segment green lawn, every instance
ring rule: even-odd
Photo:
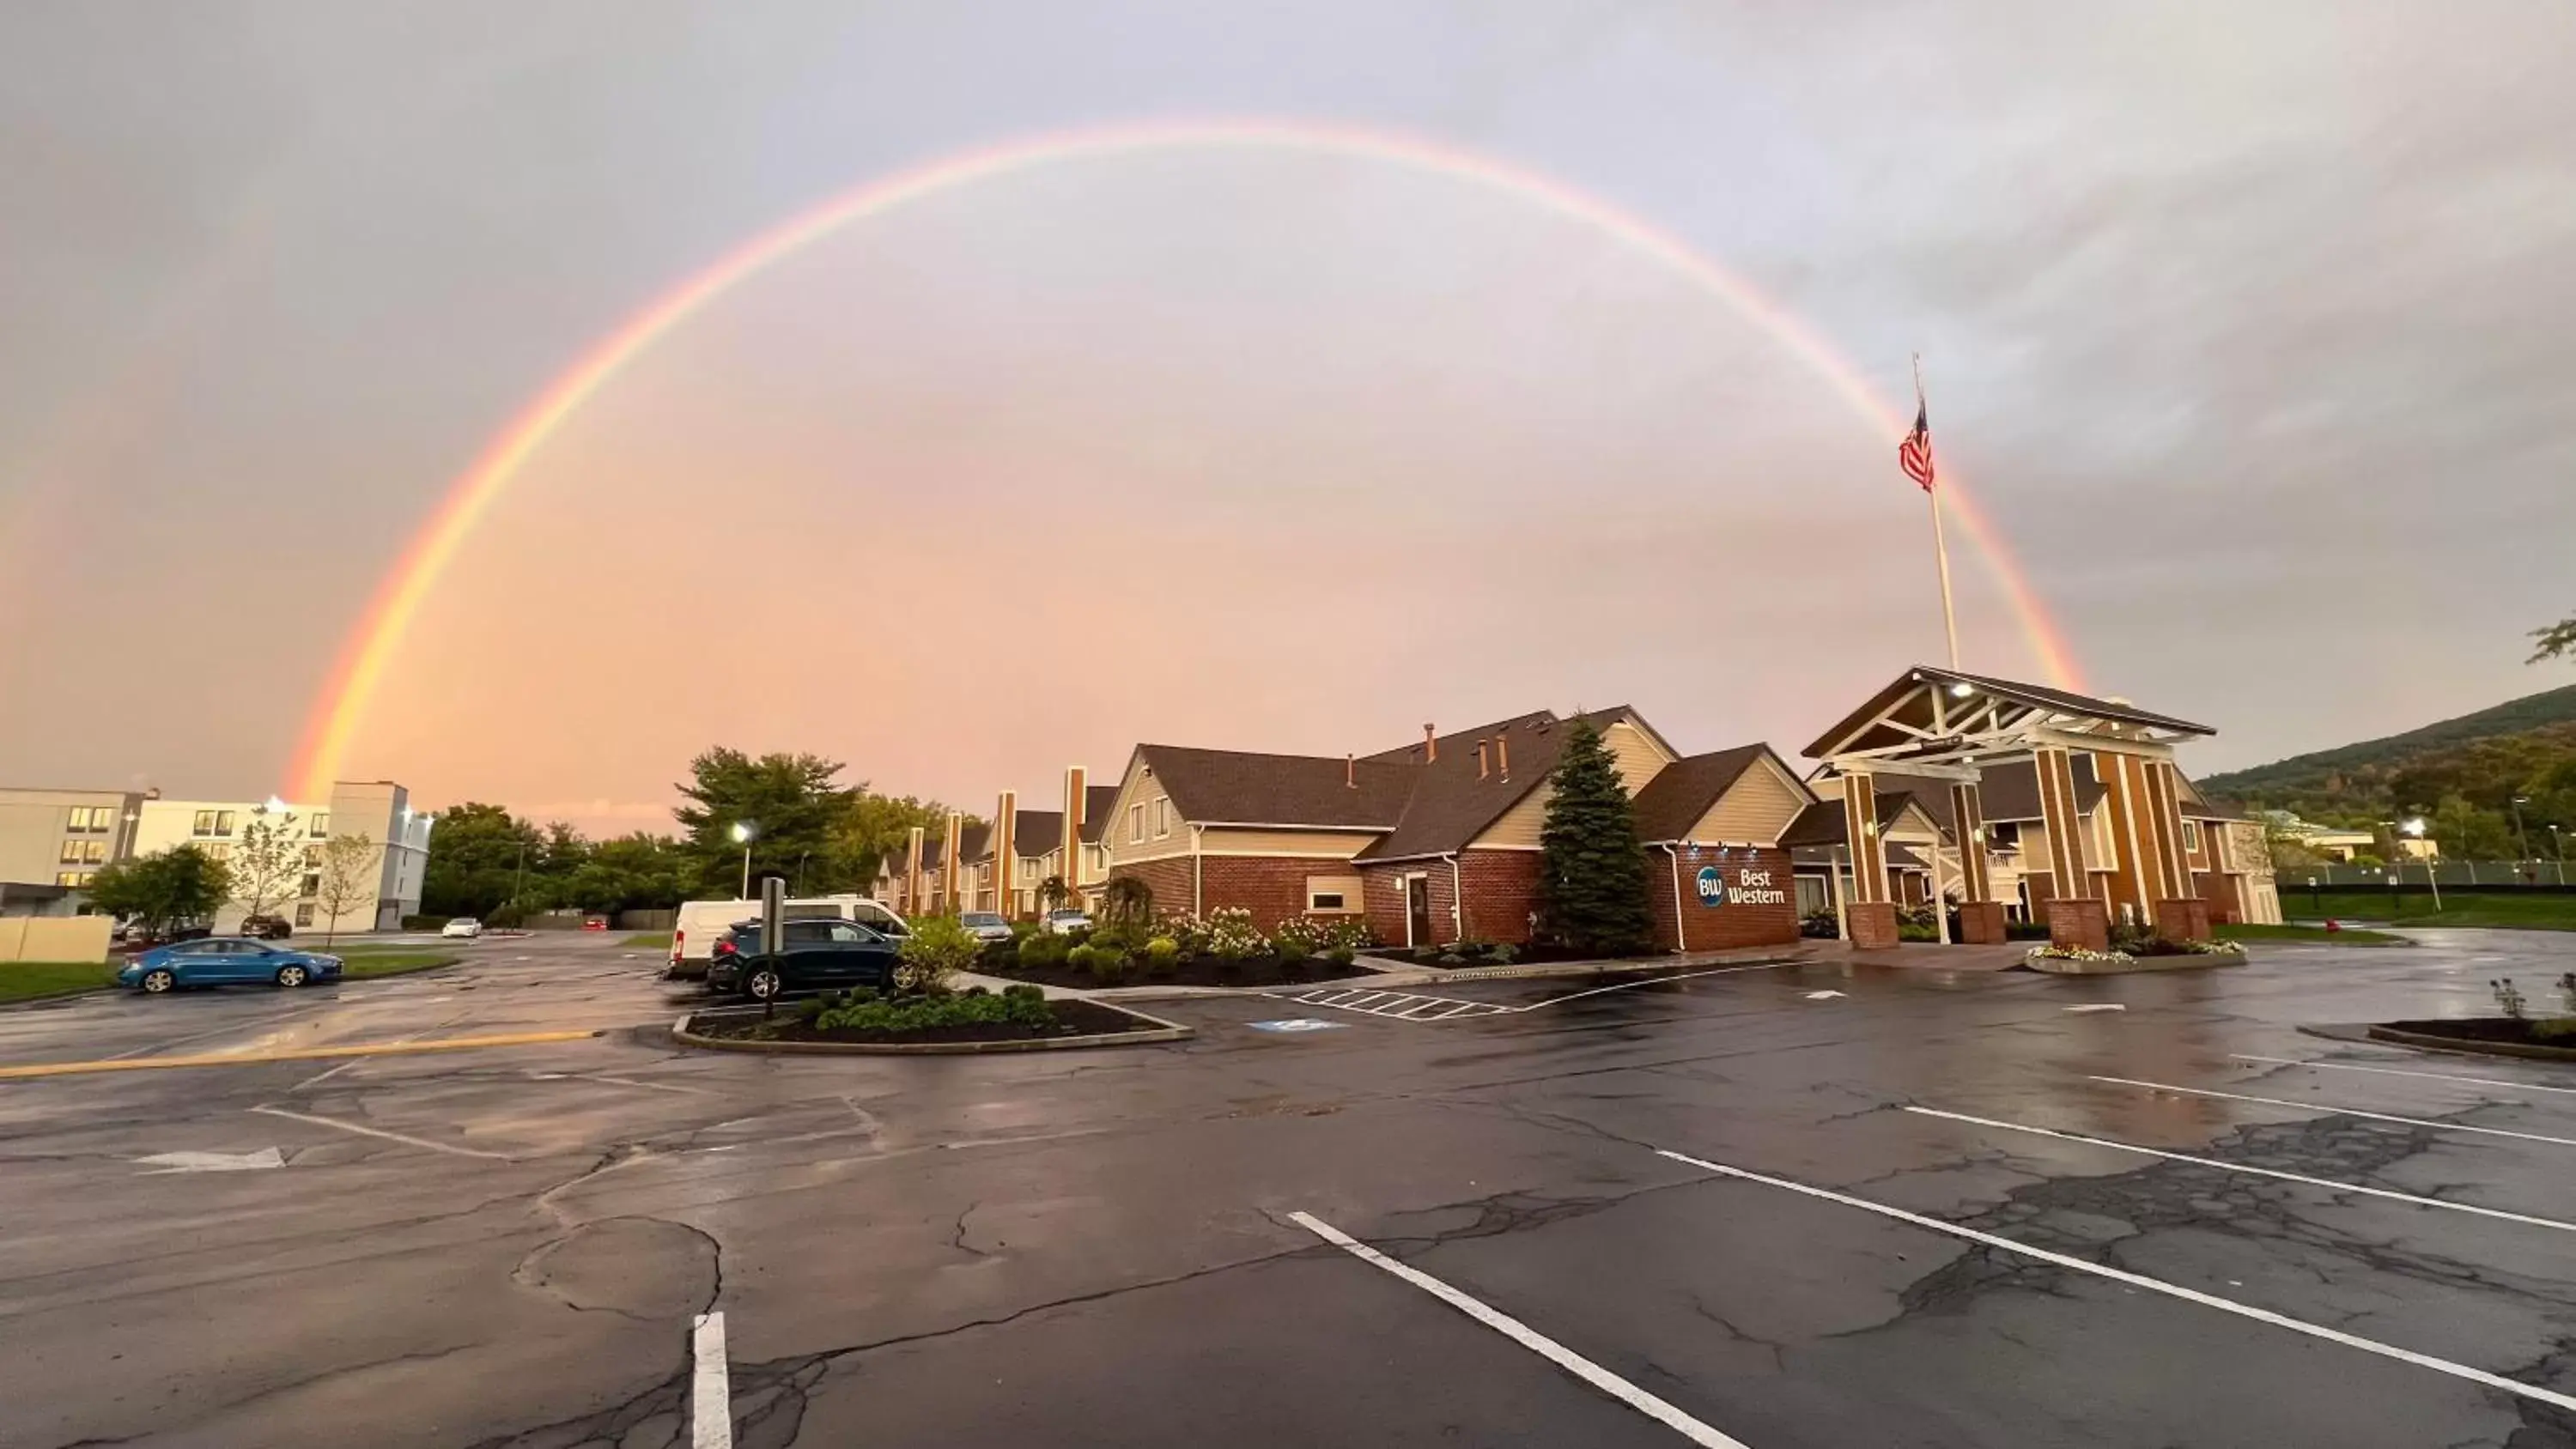
[[[0,1002],[16,1002],[70,994],[113,985],[116,966],[94,962],[0,962]]]
[[[2321,943],[2364,946],[2403,945],[2402,937],[2378,931],[2348,928],[2330,932],[2319,926],[2251,924],[2219,924],[2212,929],[2219,940],[2250,941],[2309,941]]]
[[[342,953],[344,980],[360,980],[405,974],[450,964],[461,958],[452,953],[418,950],[353,948]]]
[[[671,932],[646,932],[628,936],[620,943],[624,948],[657,950],[667,952],[671,944]]]
[[[2412,892],[2401,895],[2365,890],[2329,890],[2315,894],[2283,882],[2278,893],[2284,914],[2302,919],[2356,919],[2405,925],[2576,930],[2576,894],[2443,892],[2442,909],[2436,914],[2429,894]]]

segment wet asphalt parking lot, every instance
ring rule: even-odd
[[[1404,989],[1428,1006],[1326,989],[1149,1006],[1200,1031],[1189,1043],[1108,1051],[919,1059],[756,1057],[675,1050],[657,960],[604,940],[482,941],[444,972],[306,991],[103,997],[0,1013],[0,1068],[238,1053],[222,1067],[74,1072],[0,1080],[0,1445],[694,1445],[727,1426],[737,1445],[2171,1445],[2576,1446],[2576,1070],[2317,1040],[2298,1024],[2490,1013],[2490,976],[2540,985],[2576,963],[2576,938],[2449,931],[2408,949],[2273,947],[2236,970],[2091,979],[1814,963],[1658,980],[1463,982]],[[692,1385],[722,1369],[719,1423],[693,1424]],[[502,1043],[355,1057],[311,1052],[498,1038]],[[721,1314],[722,1352],[696,1356],[704,1314]]]

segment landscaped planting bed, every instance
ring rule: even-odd
[[[975,988],[962,992],[835,996],[799,1002],[767,1014],[703,1014],[690,1022],[690,1033],[722,1041],[907,1045],[1030,1042],[1156,1030],[1157,1024],[1121,1010],[1079,1000],[1043,998],[1034,987],[1015,987],[997,996]]]

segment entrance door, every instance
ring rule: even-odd
[[[1427,876],[1416,875],[1407,878],[1408,945],[1425,945],[1434,944]]]

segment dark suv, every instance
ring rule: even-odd
[[[245,937],[272,940],[285,939],[291,936],[293,928],[288,920],[281,916],[269,915],[252,915],[244,918],[238,929],[238,934]]]
[[[783,949],[775,952],[763,949],[761,923],[757,919],[736,923],[712,948],[706,984],[711,991],[743,994],[762,1002],[797,991],[890,988],[898,961],[898,943],[867,926],[839,919],[789,920],[782,923]]]

